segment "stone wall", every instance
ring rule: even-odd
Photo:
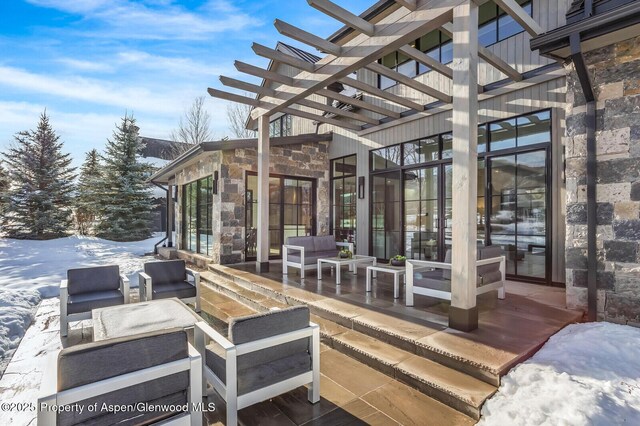
[[[222,164],[220,171],[221,208],[220,249],[220,263],[225,264],[241,262],[245,259],[245,177],[247,171],[257,172],[257,149],[237,149],[223,151]],[[316,210],[316,229],[318,235],[327,235],[329,231],[329,170],[328,141],[319,143],[299,144],[270,148],[270,173],[274,174],[313,178],[317,179]]]
[[[597,100],[597,245],[598,318],[615,322],[640,324],[640,38],[634,38],[585,54]],[[567,302],[570,307],[586,307],[587,230],[586,205],[586,111],[585,100],[574,68],[571,64],[568,70],[565,144],[566,150],[567,235],[566,240]]]

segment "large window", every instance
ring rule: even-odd
[[[331,161],[331,230],[337,241],[356,243],[356,209],[357,199],[356,154]]]
[[[285,114],[271,121],[270,124],[269,131],[270,137],[275,137],[290,136],[293,134],[292,123],[292,116],[288,114]]]
[[[213,199],[212,190],[213,182],[211,176],[185,185],[182,188],[183,213],[182,220],[183,237],[182,239],[183,249],[208,256],[211,255],[213,242],[212,227],[212,209]]]
[[[291,236],[315,235],[315,180],[303,178],[280,176],[269,176],[269,230],[257,230],[258,214],[258,204],[257,192],[258,182],[257,175],[252,172],[247,174],[246,181],[246,198],[245,235],[246,260],[256,259],[257,239],[258,232],[269,232],[270,258],[281,258],[281,246],[286,243],[286,239]]]
[[[479,7],[479,44],[485,47],[525,31],[512,17],[504,12],[491,0]],[[434,30],[411,43],[410,46],[415,47],[443,64],[447,64],[453,61],[453,44],[450,37],[438,30]],[[379,62],[383,65],[408,77],[413,77],[428,72],[430,68],[406,56],[402,52],[396,51],[382,57]],[[378,88],[385,89],[395,85],[397,81],[378,74]],[[532,0],[516,0],[530,16],[532,13]]]
[[[479,245],[501,245],[507,257],[507,274],[513,277],[542,281],[549,280],[550,248],[549,229],[549,151],[551,143],[551,111],[543,111],[481,125],[478,129],[478,175],[477,228]],[[404,254],[409,258],[443,260],[447,249],[451,247],[452,217],[452,136],[447,133],[370,151],[371,189],[371,253],[379,258],[386,259],[396,254]]]

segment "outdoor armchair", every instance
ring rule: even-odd
[[[70,321],[76,321],[91,319],[91,313],[92,309],[100,308],[129,303],[129,281],[127,277],[120,274],[118,265],[101,266],[71,269],[67,270],[67,279],[61,281],[60,288],[60,334],[64,337],[68,335],[68,326]]]
[[[346,248],[353,253],[354,249],[353,243],[343,242],[336,242],[335,237],[331,235],[327,236],[313,236],[291,237],[287,237],[287,244],[282,246],[283,266],[283,276],[288,275],[288,267],[292,267],[300,270],[301,278],[304,278],[305,270],[309,269],[313,269],[317,267],[317,260],[320,258],[329,258],[338,256],[338,247],[342,248]]]
[[[195,329],[195,346],[204,358],[203,367],[204,387],[208,381],[218,394],[227,402],[227,426],[235,426],[237,422],[237,411],[241,409],[287,392],[309,383],[308,399],[312,404],[320,400],[320,350],[319,327],[309,321],[310,316],[308,306],[297,306],[234,319],[229,323],[228,340],[204,322],[197,323]]]
[[[147,301],[175,297],[186,303],[193,303],[195,306],[195,311],[200,313],[200,274],[186,267],[185,260],[169,260],[167,261],[157,261],[149,262],[144,264],[144,272],[139,273],[139,279],[140,301]]]
[[[188,342],[186,332],[181,329],[168,329],[138,335],[73,346],[51,356],[45,369],[37,405],[37,426],[67,426],[85,424],[151,424],[155,423],[200,426],[202,422],[202,406],[193,406],[202,403],[202,357]]]

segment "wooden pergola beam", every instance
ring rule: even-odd
[[[254,93],[265,96],[275,96],[277,91],[268,87],[256,85],[232,78],[220,76],[220,80],[223,85],[245,91]]]
[[[431,87],[398,72],[390,69],[381,64],[374,62],[364,67],[374,72],[385,76],[415,90],[437,99],[448,104],[452,102],[452,97]]]
[[[220,99],[257,107],[261,105],[264,107],[268,107],[268,105],[262,102],[257,99],[228,92],[212,88],[208,88],[207,90],[210,96]]]
[[[453,70],[449,67],[443,64],[437,60],[429,56],[423,52],[409,45],[407,45],[400,48],[399,50],[404,54],[420,63],[425,65],[442,75],[452,80],[453,74]]]
[[[247,74],[267,80],[291,86],[294,84],[294,79],[290,77],[271,71],[267,70],[236,60],[234,63],[235,68],[240,72]]]
[[[322,89],[317,92],[317,94],[346,104],[350,104],[356,107],[380,114],[384,116],[395,118],[400,118],[401,114],[386,108],[369,103],[365,101],[341,94],[328,89]]]
[[[478,56],[485,60],[488,63],[506,75],[515,82],[524,80],[522,74],[505,61],[484,46],[478,45]],[[449,37],[453,38],[453,32],[451,23],[448,23],[441,26],[440,30]]]
[[[342,48],[338,45],[320,37],[296,27],[283,21],[276,19],[274,25],[277,30],[280,34],[308,45],[314,47],[318,50],[338,56],[342,53]]]
[[[397,50],[404,45],[426,33],[438,28],[451,20],[453,7],[465,0],[423,0],[416,11],[394,16],[394,21],[377,28],[373,37],[365,37],[359,36],[348,42],[342,48],[344,53],[339,57],[329,54],[316,63],[315,72],[305,71],[301,72],[296,76],[294,86],[281,88],[282,90],[295,95],[289,100],[285,101],[265,99],[276,105],[274,109],[255,108],[251,113],[253,119],[265,114],[272,115],[295,103],[297,99],[305,98],[317,91],[348,76],[354,72],[370,64],[386,54]],[[425,108],[419,107],[419,112]]]
[[[288,107],[281,110],[283,113],[296,116],[314,121],[323,123],[333,125],[337,127],[345,128],[353,130],[358,131],[362,130],[362,126],[339,120],[327,117]]]
[[[396,3],[412,11],[416,10],[417,6],[417,0],[394,0]]]
[[[308,4],[314,8],[352,28],[357,31],[358,31],[369,36],[373,36],[375,31],[375,25],[356,15],[328,0],[307,0]]]
[[[314,64],[308,62],[267,47],[254,42],[252,45],[252,50],[258,55],[274,61],[280,62],[311,73],[315,72],[316,68]]]
[[[352,78],[350,77],[343,77],[340,81],[350,86],[390,102],[418,111],[424,111],[424,106],[403,97],[382,90],[376,87]]]
[[[502,10],[508,14],[517,22],[533,37],[537,36],[543,33],[544,31],[538,23],[514,0],[493,0]]]

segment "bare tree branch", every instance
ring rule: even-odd
[[[237,138],[243,139],[256,137],[256,132],[251,130],[246,129],[246,123],[252,108],[251,106],[237,103],[232,103],[227,106],[227,111],[226,111],[230,129],[233,135]]]
[[[177,129],[171,132],[170,138],[176,142],[181,142],[181,144],[176,144],[171,150],[173,159],[181,154],[192,146],[207,141],[211,141],[214,137],[210,128],[211,118],[205,107],[205,95],[195,98],[190,108],[184,112],[184,116],[180,118],[179,124]]]

